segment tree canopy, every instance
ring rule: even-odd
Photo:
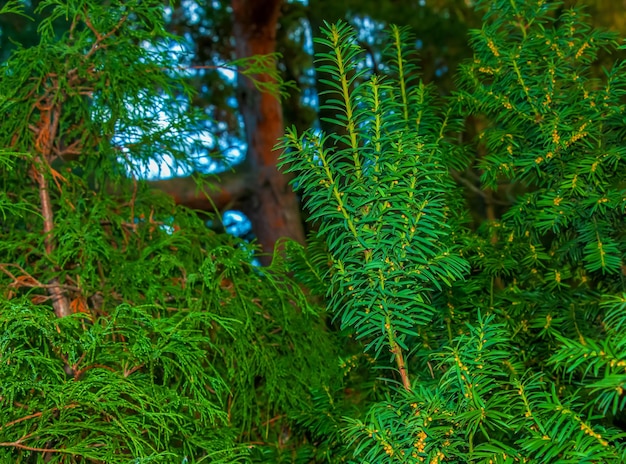
[[[626,79],[620,34],[591,24],[587,11],[602,11],[599,0],[586,9],[555,1],[504,0],[409,2],[264,2],[197,2],[46,0],[6,2],[0,14],[3,48],[0,83],[0,456],[5,462],[78,463],[174,462],[404,463],[625,462],[625,347]],[[258,241],[251,242],[220,231],[220,210],[246,203]],[[225,140],[247,150],[245,163],[222,176],[222,185],[206,172]],[[176,179],[147,179],[144,170],[165,160],[186,176]],[[445,26],[455,38],[430,61],[438,34]],[[391,23],[412,11],[426,29]],[[292,91],[314,87],[320,108]],[[621,15],[597,19],[619,29]],[[308,222],[306,241],[299,208]]]

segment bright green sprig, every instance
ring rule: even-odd
[[[432,134],[439,134],[441,121],[435,117],[424,118],[421,123],[435,125],[421,136],[414,135],[409,128],[409,103],[417,97],[422,99],[421,113],[427,113],[425,99],[431,98],[423,92],[410,93],[405,84],[395,87],[395,78],[404,83],[407,78],[402,74],[388,78],[373,76],[366,80],[358,62],[360,50],[354,44],[353,34],[344,24],[327,28],[323,42],[331,51],[322,55],[325,64],[318,71],[331,76],[327,80],[340,99],[330,98],[327,108],[337,111],[337,122],[346,128],[346,136],[323,136],[310,131],[300,135],[289,129],[281,147],[286,151],[283,160],[289,171],[299,173],[294,183],[303,193],[305,205],[310,212],[310,221],[319,221],[318,235],[326,241],[333,264],[330,287],[330,301],[343,326],[355,328],[359,338],[368,339],[368,346],[380,354],[385,344],[397,358],[400,349],[407,349],[406,338],[416,336],[416,326],[429,324],[436,311],[430,304],[430,292],[464,276],[466,265],[447,238],[449,234],[445,210],[448,186],[438,139]],[[391,69],[398,72],[404,62],[401,47],[396,50],[396,65]],[[347,145],[348,149],[330,145],[332,140]],[[399,45],[400,31],[394,30]]]

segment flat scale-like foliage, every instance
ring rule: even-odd
[[[329,340],[321,310],[307,302],[301,289],[287,276],[281,258],[265,269],[253,265],[253,246],[237,239],[210,231],[206,216],[175,205],[168,196],[157,194],[135,175],[138,168],[166,155],[184,165],[187,161],[185,133],[203,123],[198,114],[188,109],[189,90],[167,45],[176,39],[164,30],[163,1],[61,2],[51,0],[40,2],[39,45],[27,48],[18,46],[0,69],[0,367],[0,462],[60,463],[247,462],[280,444],[289,426],[288,416],[305,408],[313,391],[335,388],[330,379],[337,370],[333,341]],[[19,2],[8,2],[3,12],[19,11]],[[294,434],[287,448],[304,439]]]

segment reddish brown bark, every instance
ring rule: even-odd
[[[297,198],[288,184],[288,179],[278,171],[276,166],[279,154],[273,148],[283,133],[283,118],[281,105],[277,97],[266,92],[259,92],[250,79],[240,74],[238,78],[238,97],[240,109],[243,117],[248,145],[247,160],[255,177],[251,188],[253,196],[244,211],[250,218],[256,236],[265,253],[272,253],[277,238],[288,237],[303,243],[304,235]],[[232,0],[236,58],[243,58],[261,54],[269,54],[276,52],[276,32],[282,0]],[[266,75],[254,76],[261,81],[271,79]],[[271,258],[267,256],[260,260],[267,264]]]
[[[36,152],[35,161],[32,166],[32,172],[38,184],[43,222],[43,229],[46,255],[51,259],[56,246],[53,235],[55,227],[54,214],[49,188],[49,181],[46,174],[53,173],[50,164],[54,157],[54,145],[59,129],[60,114],[62,110],[60,103],[53,103],[58,89],[58,82],[54,76],[49,76],[51,83],[44,94],[34,106],[33,110],[39,111],[40,118],[38,124],[33,128],[35,137],[34,146]],[[59,317],[64,317],[71,314],[70,304],[58,278],[54,277],[47,288],[55,313]],[[54,270],[58,273],[59,269],[55,266]]]
[[[236,171],[223,173],[219,177],[213,176],[197,179],[190,177],[184,177],[162,180],[150,181],[149,185],[153,188],[160,190],[171,196],[177,204],[186,206],[193,209],[208,211],[217,211],[222,212],[229,209],[244,210],[252,195],[251,187],[254,182],[254,175],[244,166],[239,166]]]

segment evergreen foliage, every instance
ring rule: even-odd
[[[315,229],[307,249],[290,242],[266,269],[252,265],[254,245],[208,230],[205,217],[153,192],[137,175],[138,168],[166,155],[184,165],[189,162],[185,133],[203,125],[202,116],[187,109],[191,93],[166,45],[177,39],[164,31],[161,1],[63,2],[44,0],[38,7],[40,43],[31,47],[18,46],[3,66],[0,83],[0,286],[0,461],[68,463],[167,462],[542,463],[625,462],[626,309],[625,64],[617,62],[600,76],[592,70],[600,52],[609,54],[618,47],[617,37],[590,28],[581,9],[560,10],[560,3],[537,0],[478,1],[485,14],[484,26],[470,35],[474,56],[460,68],[457,93],[444,100],[420,79],[409,31],[391,26],[383,63],[371,73],[353,30],[343,23],[327,25],[319,42],[327,51],[318,56],[318,76],[330,90],[328,105],[340,134],[289,130],[281,143],[284,170],[292,172]],[[467,201],[452,174],[470,168],[482,172],[481,192],[507,188],[512,201],[501,217],[473,226]],[[485,127],[474,144],[458,144],[465,117],[483,119]],[[263,65],[270,56],[249,61],[247,73]],[[320,302],[326,303],[338,324],[327,321]],[[18,11],[20,2],[8,2],[2,11]]]
[[[392,353],[405,386],[409,387],[403,351],[407,349],[408,339],[418,335],[418,328],[431,323],[436,310],[431,303],[431,294],[465,274],[467,265],[449,238],[450,223],[455,222],[448,201],[453,189],[446,175],[440,127],[445,123],[430,108],[434,108],[432,89],[421,85],[410,93],[405,90],[410,83],[411,68],[400,46],[406,32],[393,28],[396,47],[389,49],[393,56],[389,73],[397,78],[381,79],[375,75],[361,83],[366,68],[359,69],[358,49],[351,31],[344,23],[329,27],[322,42],[333,51],[321,56],[320,72],[336,74],[337,80],[328,80],[327,84],[335,89],[338,98],[329,100],[337,114],[335,123],[346,126],[346,134],[323,137],[309,131],[299,138],[292,130],[287,133],[284,148],[299,155],[285,158],[291,163],[288,170],[303,172],[298,179],[313,221],[320,220],[317,237],[325,240],[333,266],[329,271],[329,304],[341,320],[341,326],[356,328],[357,337],[366,339],[366,350],[372,348],[378,357],[383,351]]]
[[[332,388],[336,368],[334,342],[328,337],[321,308],[308,303],[300,288],[288,278],[280,258],[268,269],[252,265],[254,248],[241,240],[209,231],[204,215],[175,206],[169,197],[158,195],[136,176],[141,166],[166,155],[186,164],[186,132],[203,123],[199,115],[190,112],[185,102],[191,97],[177,63],[164,45],[175,39],[164,31],[161,1],[65,2],[50,0],[39,4],[39,42],[35,47],[17,47],[1,69],[0,86],[0,167],[2,183],[0,210],[0,461],[41,463],[242,462],[277,446],[283,436],[287,414],[305,408],[311,389]],[[3,11],[19,12],[19,2],[8,2]]]
[[[328,107],[338,115],[332,122],[346,129],[343,135],[289,131],[282,144],[286,169],[297,174],[294,183],[317,226],[311,260],[327,264],[318,286],[343,328],[352,330],[377,357],[376,366],[387,381],[376,385],[384,390],[365,404],[366,414],[345,419],[343,459],[355,462],[501,462],[624,462],[624,390],[625,212],[626,204],[624,62],[618,62],[599,77],[592,72],[599,53],[616,50],[616,36],[589,28],[580,8],[557,12],[559,1],[479,1],[485,12],[484,26],[470,35],[475,56],[460,69],[458,92],[445,102],[438,102],[414,74],[414,59],[404,52],[411,39],[396,27],[389,30],[389,47],[381,73],[368,75],[354,33],[343,24],[328,25],[320,42],[329,50],[319,56],[321,77],[334,91]],[[513,202],[501,217],[470,229],[469,212],[451,179],[451,170],[470,166],[481,171],[483,192],[509,184]],[[471,115],[486,121],[476,145],[454,147],[455,119]]]

